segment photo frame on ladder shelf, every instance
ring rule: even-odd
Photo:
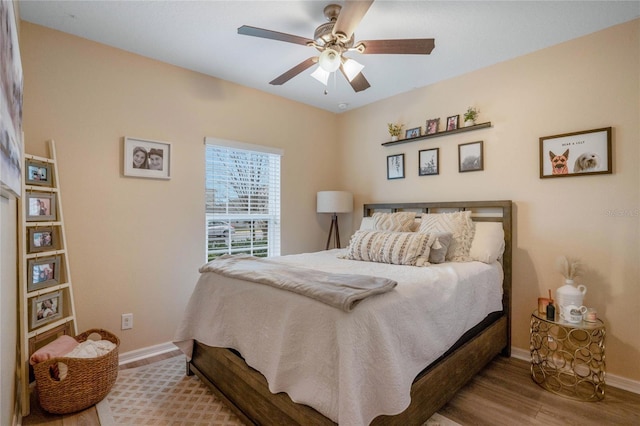
[[[31,299],[31,317],[30,328],[33,329],[54,321],[62,317],[63,315],[63,295],[62,291],[55,291],[57,292],[48,293]]]
[[[57,221],[56,199],[56,193],[32,192],[28,192],[25,194],[26,212],[26,221],[32,222],[37,221],[37,222],[48,221]]]
[[[57,285],[60,283],[61,261],[61,256],[57,255],[55,256],[51,256],[39,258],[29,259],[27,267],[27,292],[31,292],[43,289]]]

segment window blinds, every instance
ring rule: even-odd
[[[273,149],[235,143],[227,143],[207,138],[206,151],[206,207],[208,260],[224,254],[244,253],[262,257],[280,255],[280,172],[281,152]]]

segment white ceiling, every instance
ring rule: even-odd
[[[340,104],[347,104],[347,110],[475,70],[640,17],[640,1],[418,1],[376,0],[355,31],[356,40],[407,38],[435,38],[435,48],[430,55],[349,55],[366,66],[363,72],[372,87],[356,94],[340,74],[329,80],[328,94],[323,94],[324,86],[310,76],[314,66],[281,86],[268,85],[269,81],[316,53],[314,48],[237,34],[237,27],[247,25],[292,34],[312,39],[315,28],[325,21],[322,8],[331,3],[344,4],[344,1],[113,1],[95,0],[73,1],[30,1],[20,1],[20,13],[23,20],[59,30],[71,34],[334,112],[341,112]]]

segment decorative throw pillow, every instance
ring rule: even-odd
[[[436,237],[432,235],[409,232],[360,231],[357,231],[351,238],[346,254],[343,258],[355,260],[402,265],[419,266],[428,266],[430,247],[434,244]]]
[[[359,230],[374,230],[374,226],[373,217],[363,217],[360,225]]]
[[[435,264],[444,263],[446,260],[446,254],[452,241],[452,233],[442,233],[438,232],[433,234],[436,238],[433,245],[430,247],[429,260],[430,263]]]
[[[475,227],[471,217],[471,211],[462,211],[462,212],[431,214],[422,214],[421,223],[418,233],[432,233],[443,232],[452,234],[452,240],[445,257],[446,261],[461,262],[473,261],[469,254],[474,235]]]
[[[413,223],[414,223],[416,215],[414,212],[397,212],[395,213],[374,213],[373,216],[374,229],[380,231],[403,232],[411,232]]]
[[[470,251],[470,257],[474,260],[486,263],[494,263],[502,256],[505,247],[504,232],[502,223],[494,222],[477,222],[475,225],[475,232]]]

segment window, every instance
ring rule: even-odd
[[[211,260],[224,254],[233,254],[244,253],[259,257],[276,256],[280,254],[280,169],[281,151],[264,147],[206,138],[206,211],[207,259]]]

